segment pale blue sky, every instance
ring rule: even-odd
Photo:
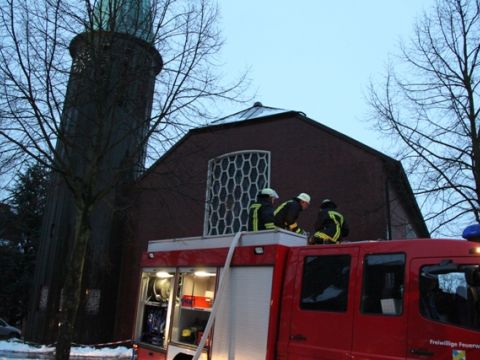
[[[228,73],[238,73],[248,68],[252,82],[251,94],[257,93],[255,100],[260,101],[266,106],[302,111],[309,117],[381,151],[385,151],[385,145],[363,120],[368,110],[365,95],[369,80],[383,75],[390,56],[398,52],[399,40],[412,37],[415,20],[434,5],[434,0],[306,0],[288,1],[280,0],[244,0],[240,1],[223,1],[219,3],[221,15],[221,28],[226,41],[222,59]],[[225,116],[247,107],[225,108]]]

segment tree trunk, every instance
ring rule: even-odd
[[[82,203],[77,205],[75,219],[75,236],[72,250],[68,262],[64,285],[61,298],[60,313],[60,319],[57,338],[55,360],[64,360],[69,359],[71,345],[73,338],[75,321],[80,302],[81,296],[82,281],[86,252],[90,233],[89,218],[91,211],[91,206],[82,201]]]

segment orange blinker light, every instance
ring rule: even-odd
[[[469,251],[469,254],[476,255],[480,255],[480,247],[473,247],[475,248],[471,248]]]

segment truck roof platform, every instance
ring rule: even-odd
[[[180,238],[160,240],[155,240],[149,241],[147,250],[149,252],[183,250],[205,249],[229,247],[233,238],[234,234],[230,235]],[[289,247],[302,246],[307,245],[307,240],[305,236],[293,233],[289,231],[281,229],[253,232],[243,232],[239,242],[238,246],[251,246],[274,245],[281,245]]]

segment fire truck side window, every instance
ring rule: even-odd
[[[361,308],[362,313],[389,315],[401,315],[403,307],[403,295],[405,267],[405,254],[376,254],[365,256]]]
[[[476,329],[480,329],[480,266],[476,265],[462,265],[456,264],[450,261],[445,261],[437,265],[423,266],[421,270],[419,282],[420,290],[420,300],[419,304],[421,314],[428,319],[444,323],[448,323],[464,327]]]
[[[300,308],[307,310],[328,311],[342,312],[346,311],[347,307],[349,279],[351,258],[350,255],[333,255],[329,256],[305,256],[304,263],[301,296]]]

